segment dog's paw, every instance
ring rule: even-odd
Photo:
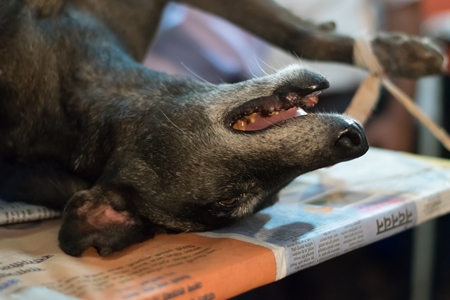
[[[110,190],[106,191],[100,189],[94,188],[93,189],[76,193],[66,206],[63,217],[63,223],[59,233],[59,244],[61,249],[67,254],[74,256],[79,256],[90,247],[94,247],[100,256],[107,256],[113,253],[124,249],[133,244],[141,242],[154,236],[155,234],[155,228],[139,217],[124,209],[121,204],[123,202],[120,194]]]
[[[329,22],[319,23],[317,26],[320,30],[325,31],[332,31],[336,30],[336,26],[335,22],[331,21],[327,21]]]
[[[385,71],[392,76],[398,76],[413,79],[429,75],[439,74],[444,72],[444,66],[445,58],[442,51],[434,41],[426,37],[417,37],[399,33],[382,33],[377,34],[372,41],[372,45],[374,53]]]

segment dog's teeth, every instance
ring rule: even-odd
[[[318,92],[311,94],[311,95],[303,100],[304,105],[307,107],[313,107],[317,104],[319,100],[317,95],[321,93],[319,92]]]
[[[251,123],[255,123],[257,117],[257,113],[252,113],[250,116],[246,117]]]
[[[297,116],[307,115],[307,112],[301,108],[297,108]]]
[[[281,112],[275,111],[274,111],[269,114],[270,116],[275,115],[277,115]]]
[[[244,131],[246,130],[246,125],[247,125],[246,121],[242,120],[238,120],[233,126],[233,129]]]

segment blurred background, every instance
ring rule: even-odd
[[[429,222],[411,230],[299,272],[279,281],[235,297],[236,300],[255,299],[450,299],[450,215]],[[158,34],[144,62],[150,68],[167,73],[193,77],[213,83],[233,83],[272,73],[295,62],[322,74],[330,81],[331,87],[321,95],[319,105],[315,109],[319,111],[343,112],[366,73],[350,66],[302,60],[301,54],[293,55],[271,46],[225,21],[197,10],[178,4],[170,4],[167,8]],[[450,0],[275,0],[302,18],[318,23],[334,21],[339,32],[356,37],[378,31],[399,31],[410,34],[432,36],[448,51],[450,43]],[[370,144],[377,147],[439,157],[450,158],[450,154],[388,93],[381,91],[381,98],[373,115],[365,127]],[[450,132],[450,77],[445,75],[424,78],[416,81],[395,78],[395,83],[414,99],[426,114]]]

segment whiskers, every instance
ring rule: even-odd
[[[184,134],[186,134],[186,132],[185,132],[179,127],[171,120],[170,119],[159,107],[158,105],[157,108],[162,114],[173,126]]]
[[[300,65],[301,67],[305,67],[301,57],[297,53],[291,52],[289,56],[276,54],[275,57],[278,59],[270,64],[266,61],[255,55],[254,60],[262,74],[268,76],[291,66],[296,66]],[[253,77],[259,77],[259,75],[255,73],[251,68],[249,64],[248,66],[249,71]],[[286,54],[285,52],[282,53]],[[270,57],[269,60],[270,62]]]
[[[254,55],[254,60],[256,64],[259,68],[261,72],[267,76],[269,75],[265,69],[261,66],[260,62],[261,62],[271,69],[275,72],[276,72],[276,70],[264,62],[261,58]],[[258,77],[260,76],[256,75],[255,74],[249,64],[248,66],[249,72],[251,73],[253,77]]]
[[[181,65],[190,73],[195,77],[199,79],[201,81],[206,83],[210,83],[210,82],[199,75],[192,70],[187,66],[186,66],[184,62],[181,62]]]

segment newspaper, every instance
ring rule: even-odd
[[[57,211],[44,207],[32,205],[21,203],[11,203],[0,200],[0,225],[20,223],[38,220],[47,219],[58,217],[62,214]]]
[[[211,232],[158,236],[154,239],[131,247],[108,258],[99,257],[94,249],[90,249],[80,258],[66,256],[57,246],[57,234],[60,224],[60,219],[40,221],[39,219],[56,217],[59,213],[45,209],[19,204],[12,205],[0,202],[0,220],[4,225],[0,227],[0,298],[11,299],[113,299],[192,299],[205,300],[229,298],[254,288],[274,281],[306,268],[402,231],[436,217],[450,212],[450,162],[445,160],[433,160],[407,154],[372,148],[363,158],[306,174],[298,178],[282,192],[279,203],[230,227]]]

